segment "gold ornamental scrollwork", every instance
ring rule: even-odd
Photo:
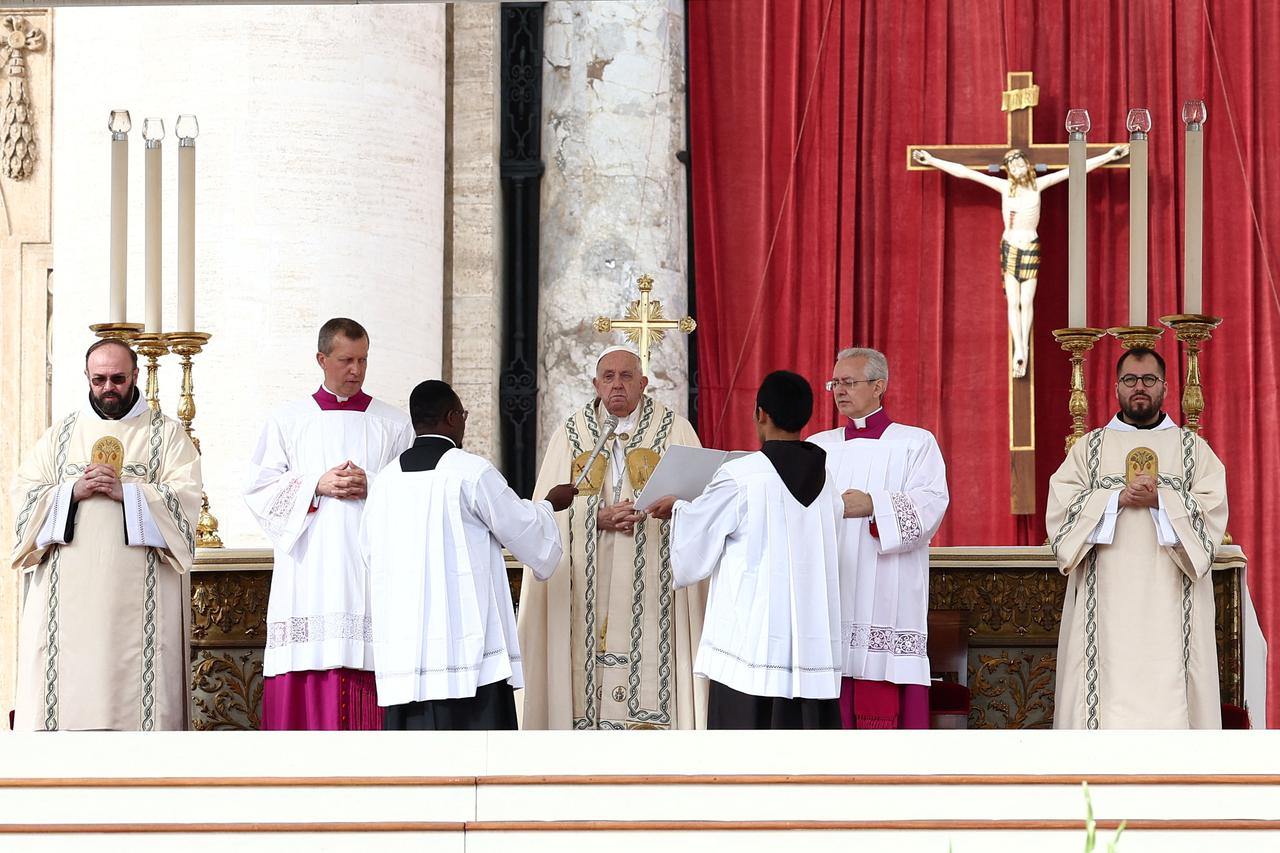
[[[195,573],[192,580],[191,600],[192,612],[191,638],[198,645],[251,645],[265,642],[266,626],[266,611],[270,585],[270,574],[266,572],[236,572],[232,573]]]
[[[966,610],[972,613],[971,635],[985,639],[1024,640],[1035,638],[1056,638],[1060,622],[1066,579],[1056,571],[1037,570],[965,571],[933,569],[931,573],[929,607],[934,610]]]
[[[191,729],[201,731],[224,730],[259,730],[261,725],[263,682],[262,652],[251,650],[238,654],[201,650],[193,667],[192,673],[193,711]]]
[[[972,702],[969,723],[970,729],[1014,729],[1051,727],[1054,713],[1054,688],[1056,657],[1051,650],[1015,649],[1013,655],[1006,649],[996,655],[977,654],[970,675]]]
[[[3,154],[3,174],[16,182],[30,177],[34,169],[37,151],[27,79],[28,68],[26,57],[28,53],[41,51],[45,45],[45,35],[22,16],[10,15],[3,19],[4,30],[0,44],[0,60],[3,64],[6,78],[2,122],[0,126],[0,150]]]

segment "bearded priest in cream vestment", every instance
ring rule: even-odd
[[[599,357],[593,382],[598,397],[575,413],[552,435],[533,494],[544,495],[556,484],[575,479],[593,450],[609,415],[619,418],[615,433],[593,465],[569,509],[555,514],[565,553],[550,579],[542,583],[529,568],[524,569],[518,618],[525,684],[522,727],[529,729],[688,729],[705,727],[706,683],[692,674],[706,604],[706,583],[675,591],[670,560],[670,521],[650,518],[634,510],[633,502],[666,449],[672,445],[701,446],[690,422],[643,393],[647,383],[635,351],[613,346]]]
[[[1058,646],[1054,726],[1060,728],[1221,728],[1212,567],[1217,545],[1222,542],[1228,514],[1224,467],[1205,441],[1191,431],[1177,427],[1160,409],[1165,390],[1163,361],[1151,350],[1131,350],[1120,360],[1117,385],[1120,412],[1105,428],[1094,430],[1077,441],[1050,484],[1046,525],[1058,565],[1068,579]]]
[[[27,456],[15,477],[16,539],[11,564],[28,576],[20,633],[15,728],[19,730],[170,730],[186,728],[189,678],[185,623],[189,608],[187,577],[194,555],[194,531],[200,505],[200,455],[178,423],[149,408],[137,388],[136,356],[123,343],[103,341],[91,348],[86,360],[91,392],[84,408],[56,421]]]

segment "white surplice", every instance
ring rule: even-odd
[[[414,433],[407,414],[374,398],[365,411],[322,410],[313,396],[284,405],[270,416],[262,431],[252,458],[254,474],[244,499],[275,547],[263,674],[269,677],[289,672],[339,668],[372,669],[372,637],[367,607],[367,577],[359,554],[358,531],[364,501],[315,496],[318,480],[330,469],[350,459],[371,478],[412,443]]]
[[[190,671],[186,640],[190,600],[186,575],[194,560],[194,534],[201,492],[200,456],[179,423],[150,410],[142,397],[118,420],[104,419],[88,406],[51,426],[24,460],[14,480],[17,516],[13,566],[30,575],[19,635],[15,727],[20,730],[43,729],[178,730],[187,728]],[[92,461],[93,446],[102,437],[118,438],[124,450],[121,465],[122,502],[97,494],[72,504],[72,489]]]
[[[671,562],[677,588],[711,577],[708,601],[694,672],[743,693],[765,697],[828,699],[839,697],[841,668],[839,595],[837,555],[843,503],[829,476],[819,496],[807,507],[796,501],[763,451],[723,463],[702,495],[692,502],[677,501],[673,510]]]
[[[1210,447],[1195,433],[1178,427],[1166,416],[1155,428],[1141,431],[1115,418],[1104,428],[1093,430],[1077,441],[1051,481],[1045,522],[1055,557],[1067,580],[1057,655],[1054,728],[1220,728],[1221,716],[1211,567],[1228,519],[1225,469]],[[1156,453],[1158,508],[1118,508],[1118,496],[1127,482],[1128,453],[1142,446]]]
[[[808,440],[828,450],[828,468],[840,493],[853,488],[870,493],[875,513],[869,518],[845,518],[840,563],[843,663],[845,677],[903,684],[929,685],[931,672],[927,655],[927,629],[930,540],[940,525],[949,502],[944,460],[934,437],[927,430],[891,422],[878,439],[846,439],[844,426],[816,434]],[[878,536],[871,533],[873,519]]]
[[[359,538],[363,557],[369,568],[378,701],[381,706],[475,696],[477,688],[504,679],[516,689],[524,685],[514,610],[501,548],[505,547],[541,579],[550,577],[562,555],[560,535],[550,503],[521,500],[490,462],[457,448],[446,451],[433,470],[403,472],[398,462],[391,462],[374,481],[367,500]]]

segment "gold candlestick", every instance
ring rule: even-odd
[[[146,397],[149,408],[153,411],[160,411],[160,405],[158,395],[158,358],[168,352],[168,346],[160,333],[142,332],[137,334],[134,340],[136,351],[147,359]]]
[[[1105,333],[1103,330],[1089,327],[1073,327],[1053,331],[1054,336],[1063,350],[1069,353],[1072,367],[1069,409],[1073,421],[1072,432],[1066,437],[1065,450],[1069,453],[1074,443],[1085,434],[1085,419],[1088,413],[1088,402],[1086,397],[1083,367],[1086,354]]]
[[[1154,349],[1156,343],[1163,333],[1163,329],[1155,326],[1125,326],[1108,328],[1107,333],[1120,340],[1124,349],[1128,350],[1138,348]]]
[[[143,324],[119,322],[91,324],[89,328],[98,338],[118,340],[130,345],[144,328]]]
[[[209,333],[197,332],[172,332],[161,335],[170,350],[180,356],[182,372],[181,392],[177,415],[194,446],[200,452],[200,441],[194,435],[191,424],[196,414],[196,407],[193,394],[192,369],[192,357],[202,351],[204,345],[211,337]],[[201,501],[201,510],[197,525],[196,543],[199,548],[222,548],[223,544],[219,536],[217,519],[211,514],[207,495],[202,490]]]
[[[1187,374],[1183,389],[1182,402],[1184,427],[1198,433],[1200,426],[1200,417],[1204,409],[1204,398],[1201,384],[1198,360],[1201,345],[1209,340],[1214,329],[1222,322],[1222,318],[1201,314],[1175,314],[1160,318],[1161,322],[1174,330],[1177,338],[1187,346]]]

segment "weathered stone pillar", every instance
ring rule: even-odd
[[[501,247],[498,139],[499,62],[497,55],[501,8],[499,4],[462,3],[449,6],[448,109],[446,135],[445,260],[445,378],[453,385],[469,412],[465,447],[500,466],[500,432],[497,421],[502,336],[501,315]]]
[[[540,446],[569,413],[592,396],[590,381],[596,356],[605,346],[623,341],[622,333],[598,334],[592,325],[596,316],[621,317],[628,303],[639,297],[634,280],[646,272],[655,280],[652,298],[662,301],[666,317],[685,313],[687,256],[685,177],[676,155],[684,146],[684,105],[685,73],[683,4],[674,0],[622,0],[610,3],[550,2],[546,8],[543,155],[547,169],[542,184],[539,401]],[[682,414],[687,408],[687,338],[673,333],[652,351],[650,393]]]

